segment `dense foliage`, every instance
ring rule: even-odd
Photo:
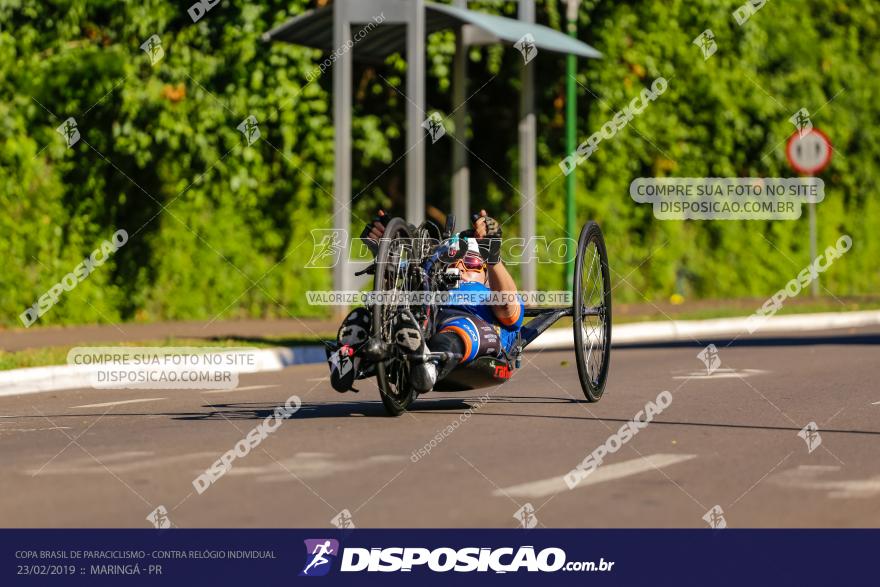
[[[302,268],[312,253],[311,229],[330,226],[333,149],[329,72],[306,81],[323,56],[313,49],[261,42],[260,34],[303,10],[326,2],[222,0],[194,24],[183,4],[168,1],[0,0],[0,234],[2,322],[8,325],[120,227],[128,231],[131,240],[41,318],[39,324],[131,320],[192,319],[321,314],[321,308],[307,306],[303,291],[330,286],[329,271]],[[807,220],[766,222],[676,222],[655,220],[649,206],[634,204],[627,193],[631,179],[646,176],[789,176],[783,143],[793,129],[788,117],[804,106],[835,144],[834,162],[824,174],[827,200],[818,206],[820,247],[833,243],[841,232],[852,235],[854,248],[823,277],[823,286],[836,295],[871,293],[880,281],[872,232],[880,223],[880,207],[874,194],[880,158],[878,7],[871,1],[810,0],[796,4],[769,2],[740,27],[731,15],[740,2],[719,0],[583,1],[579,16],[580,37],[604,53],[604,60],[579,62],[579,140],[595,131],[659,75],[669,79],[669,90],[577,170],[578,221],[597,218],[608,235],[619,301],[658,300],[676,292],[692,297],[767,296],[807,265]],[[473,200],[504,220],[507,234],[517,232],[516,140],[521,57],[511,46],[472,48],[469,62]],[[397,55],[382,65],[355,67],[355,219],[366,219],[378,205],[401,213],[404,199],[404,61]],[[539,123],[539,232],[551,239],[563,235],[564,184],[557,163],[564,155],[564,58],[544,51],[536,59]],[[453,112],[449,83],[454,37],[442,31],[429,39],[428,109]],[[429,202],[443,211],[449,207],[450,140],[428,146]],[[538,1],[538,21],[560,30],[565,8],[560,1]],[[692,40],[708,27],[715,33],[718,52],[706,61]],[[236,127],[250,114],[257,118],[262,139],[248,146]],[[74,116],[82,138],[69,149],[55,128]],[[562,267],[542,264],[539,279],[544,287],[562,286]],[[166,56],[153,66],[141,45],[156,33]],[[515,15],[515,5],[473,1],[472,8]]]

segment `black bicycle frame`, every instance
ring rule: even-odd
[[[522,326],[521,331],[521,348],[525,348],[529,344],[561,318],[573,315],[573,306],[565,307],[525,308],[525,317],[532,317],[532,320]],[[587,308],[583,312],[584,316],[598,316],[601,312],[595,308]]]

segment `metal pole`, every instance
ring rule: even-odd
[[[456,44],[453,65],[453,107],[456,108],[454,115],[455,139],[452,144],[453,153],[452,200],[452,211],[456,219],[456,230],[464,230],[470,226],[470,218],[469,169],[466,150],[467,138],[467,107],[465,103],[467,91],[467,47],[464,40],[464,29],[460,26],[456,32]],[[455,0],[455,6],[467,9],[467,0]]]
[[[519,174],[522,206],[520,211],[521,223],[521,236],[527,244],[523,252],[533,259],[536,225],[536,124],[534,109],[534,63],[530,62],[522,68],[521,83],[519,135]],[[522,272],[520,277],[523,290],[534,291],[537,287],[537,263],[533,261],[521,264]],[[535,7],[534,0],[521,0],[519,6],[519,20],[528,23],[535,23]]]
[[[352,69],[352,52],[344,52],[338,59],[333,68],[333,105],[334,127],[334,185],[333,228],[344,230],[345,252],[349,250],[350,241],[348,233],[351,226],[351,139]],[[351,39],[351,31],[346,8],[347,0],[338,0],[334,3],[333,26],[334,47],[346,46]],[[333,268],[333,288],[338,291],[349,290],[352,277],[346,253]],[[345,307],[337,306],[335,310],[337,317],[345,313]]]
[[[572,154],[576,149],[577,117],[576,108],[576,84],[575,77],[577,69],[577,59],[575,55],[569,54],[566,58],[566,154]],[[566,193],[565,208],[565,230],[569,239],[577,239],[575,200],[576,186],[576,171],[572,171],[566,177],[565,189]],[[572,37],[577,38],[577,17],[579,0],[568,0],[567,11],[567,32]],[[573,290],[574,260],[572,254],[572,261],[566,264],[566,285],[568,290]]]
[[[406,193],[406,219],[417,226],[425,220],[425,130],[421,125],[427,117],[425,110],[425,84],[426,66],[425,43],[425,11],[424,0],[412,0],[408,5],[410,12],[407,24],[407,62],[406,93],[409,98],[407,102],[407,118]]]
[[[816,214],[815,203],[808,203],[809,215],[810,248],[810,256],[811,262],[815,261],[817,254]],[[811,282],[811,297],[818,297],[819,293],[819,277],[817,272],[816,278]]]

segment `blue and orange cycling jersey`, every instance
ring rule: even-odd
[[[497,326],[501,344],[508,353],[512,348],[516,340],[518,332],[522,326],[524,318],[524,305],[520,297],[518,311],[508,320],[503,321],[496,317],[489,302],[493,291],[481,282],[461,282],[458,287],[449,290],[451,304],[445,307],[450,310],[476,316],[489,324]]]

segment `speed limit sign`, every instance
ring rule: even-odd
[[[821,171],[829,164],[832,154],[832,148],[829,138],[822,132],[815,128],[810,128],[806,130],[798,129],[789,139],[786,146],[786,156],[793,169],[801,174],[811,176]],[[817,251],[816,206],[815,202],[808,202],[810,243],[810,258],[815,260]],[[811,284],[811,295],[814,297],[818,296],[819,279],[815,278]]]
[[[812,175],[821,171],[829,164],[832,154],[832,148],[829,138],[822,132],[815,127],[805,132],[797,131],[789,138],[786,148],[786,155],[789,162],[796,171],[805,175]]]

